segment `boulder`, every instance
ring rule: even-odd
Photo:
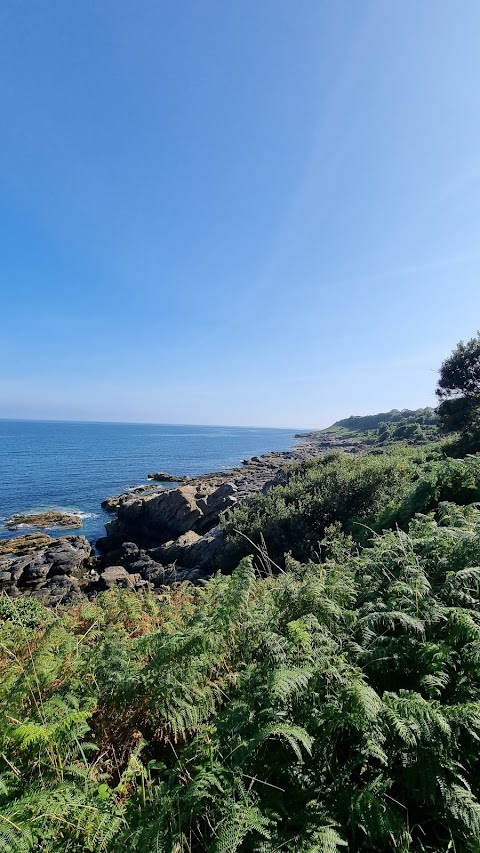
[[[130,574],[123,566],[111,566],[106,568],[100,575],[98,581],[95,585],[95,590],[104,590],[116,587],[138,591],[146,591],[153,588],[154,584],[145,579],[139,574]]]
[[[202,513],[202,517],[194,528],[199,532],[205,532],[218,523],[220,515],[226,510],[234,505],[238,500],[237,487],[232,482],[226,482],[205,497],[200,498],[197,503],[198,507]]]
[[[134,585],[128,573],[125,568],[118,566],[111,566],[113,567],[108,567],[99,575],[99,585],[100,589],[106,589],[117,586],[125,588],[133,589]]]
[[[187,569],[197,569],[202,572],[207,566],[212,574],[214,569],[213,565],[224,544],[224,536],[221,527],[217,526],[202,536],[191,530],[178,538],[148,552],[156,561],[163,563],[177,563]]]
[[[157,577],[163,578],[163,566],[154,560],[147,552],[131,542],[126,542],[115,552],[118,556],[118,563],[126,569],[129,574],[138,576],[146,582],[154,582]]]
[[[121,557],[122,557],[121,562],[122,565],[127,566],[132,562],[138,560],[142,553],[143,553],[135,543],[131,542],[123,542],[120,549]]]

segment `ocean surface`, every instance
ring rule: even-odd
[[[104,524],[109,515],[100,506],[103,499],[147,482],[147,474],[156,471],[192,476],[236,466],[245,458],[275,450],[289,450],[294,442],[294,430],[198,426],[145,425],[106,423],[28,421],[0,420],[0,539],[31,532],[31,527],[9,532],[3,523],[13,513],[54,509],[79,511],[83,514],[84,528],[74,530],[54,529],[47,531],[50,535],[83,534],[93,541],[104,534]]]

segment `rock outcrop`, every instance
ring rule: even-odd
[[[183,572],[182,577],[195,569],[201,575],[209,566],[210,574],[214,569],[214,562],[223,544],[223,536],[218,526],[220,515],[238,502],[238,490],[232,482],[224,482],[212,489],[211,483],[197,483],[142,496],[124,495],[119,502],[115,518],[106,524],[107,535],[97,542],[97,546],[104,556],[105,562],[123,565],[130,571],[131,560],[147,562],[147,565],[137,565],[136,570],[143,571],[142,577],[156,583],[163,582],[164,570],[159,571],[158,566],[175,565],[176,573]],[[135,547],[143,550],[133,555],[131,549]],[[148,564],[152,559],[156,566]]]
[[[106,524],[107,537],[113,537],[114,542],[131,541],[143,546],[153,546],[173,538],[193,528],[202,515],[196,501],[196,489],[191,486],[183,486],[177,489],[164,490],[157,494],[142,496],[144,497],[131,496],[120,503],[117,509],[116,518]]]

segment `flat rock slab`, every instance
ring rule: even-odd
[[[54,541],[49,535],[41,533],[33,533],[13,538],[0,540],[0,557],[11,555],[24,555],[32,552],[47,546]]]

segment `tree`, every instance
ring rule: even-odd
[[[449,357],[443,363],[440,369],[440,376],[436,393],[440,403],[437,411],[443,426],[452,430],[458,430],[464,433],[471,433],[480,429],[480,332],[466,343],[460,341]]]

